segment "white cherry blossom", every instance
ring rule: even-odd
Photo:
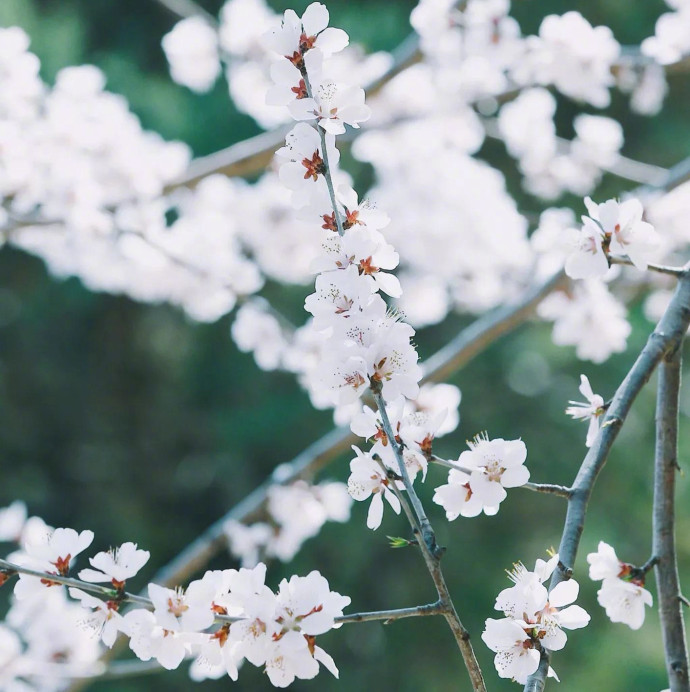
[[[112,648],[118,633],[121,629],[123,619],[118,610],[118,604],[114,601],[104,601],[93,596],[78,588],[70,587],[69,592],[72,597],[80,602],[83,607],[93,609],[85,621],[86,625],[93,631],[95,636],[101,639],[106,646]]]
[[[322,3],[314,2],[308,6],[301,18],[292,10],[285,10],[281,25],[268,32],[263,38],[266,46],[274,52],[286,57],[299,66],[303,55],[313,48],[318,48],[327,57],[345,48],[348,44],[349,38],[344,30],[328,27],[329,15],[327,8]]]
[[[652,594],[642,586],[633,582],[626,581],[619,579],[604,579],[601,587],[597,593],[597,598],[600,605],[605,608],[607,616],[615,623],[622,623],[628,625],[631,629],[636,630],[642,626],[645,616],[645,606],[652,606],[653,602]]]
[[[585,203],[591,216],[600,226],[603,231],[610,240],[609,247],[610,251],[617,254],[627,255],[637,268],[643,270],[647,269],[649,257],[654,255],[656,250],[660,243],[660,239],[653,226],[646,222],[642,221],[643,209],[639,200],[631,199],[621,202],[612,199],[600,204],[595,204],[590,198],[586,198]]]
[[[569,250],[565,265],[566,274],[574,279],[580,279],[605,276],[609,269],[608,258],[603,248],[604,232],[590,217],[582,216],[583,225],[581,230],[573,229],[567,229],[564,241]]]
[[[599,430],[600,420],[605,413],[604,400],[600,395],[594,394],[588,379],[583,373],[581,376],[581,382],[579,390],[586,399],[586,403],[573,401],[568,402],[572,405],[567,408],[565,413],[579,420],[589,420],[588,429],[586,437],[586,446],[591,447]]]
[[[351,474],[348,480],[348,491],[354,500],[361,501],[371,498],[367,519],[367,527],[375,530],[380,526],[383,516],[383,499],[385,498],[395,513],[399,514],[401,509],[400,502],[391,489],[391,485],[393,481],[389,480],[386,473],[370,454],[364,452],[353,446],[356,456],[350,463]]]
[[[114,585],[123,585],[128,578],[135,576],[148,560],[151,554],[147,551],[138,549],[136,544],[131,542],[125,542],[118,548],[99,553],[88,561],[97,569],[84,569],[79,572],[79,578],[85,581],[94,582],[112,581]]]
[[[162,45],[170,66],[172,78],[177,82],[197,92],[206,92],[212,87],[220,73],[221,69],[218,52],[218,34],[203,17],[193,16],[184,19],[176,24],[170,32],[163,37]]]
[[[500,438],[491,440],[486,436],[477,436],[473,442],[469,442],[470,450],[462,453],[457,462],[459,468],[449,471],[448,484],[437,487],[433,500],[445,508],[449,521],[460,515],[468,517],[476,516],[482,512],[488,515],[497,514],[500,504],[507,495],[505,489],[523,485],[529,480],[529,471],[524,465],[527,452],[524,443],[520,440],[507,441]]]

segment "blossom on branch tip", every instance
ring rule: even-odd
[[[643,572],[628,563],[619,560],[613,548],[603,541],[599,541],[597,552],[588,554],[587,559],[590,566],[589,575],[592,580],[602,580],[602,585],[597,594],[599,604],[604,607],[607,615],[614,623],[620,622],[626,624],[632,629],[636,630],[642,626],[645,616],[645,605],[650,607],[653,603],[653,596],[644,586],[645,581]]]
[[[515,585],[500,592],[496,600],[495,607],[506,615],[504,620],[487,619],[482,638],[489,648],[496,653],[494,664],[500,677],[509,677],[522,684],[538,668],[541,649],[560,650],[565,646],[567,639],[564,629],[578,629],[586,626],[591,618],[582,607],[572,604],[579,594],[579,584],[573,579],[559,582],[550,592],[543,584],[552,574],[558,565],[559,557],[556,553],[549,561],[537,560],[534,571],[528,571],[522,563],[517,563],[508,575]],[[549,668],[549,676],[556,677],[555,672]]]
[[[397,482],[389,479],[384,469],[369,453],[364,453],[353,445],[356,456],[350,463],[351,474],[348,480],[348,491],[353,499],[357,501],[363,501],[372,496],[367,518],[367,527],[375,530],[380,526],[383,516],[383,499],[385,498],[395,513],[399,515],[401,507],[400,501],[391,489],[391,483]]]
[[[643,211],[642,205],[638,199],[630,199],[622,202],[612,199],[600,204],[595,203],[587,196],[585,203],[591,218],[600,226],[608,243],[608,250],[613,253],[628,256],[637,269],[646,270],[648,265],[648,260],[655,252],[660,243],[660,239],[653,226],[649,223],[642,221]],[[583,217],[583,222],[588,223],[588,217]]]
[[[281,25],[264,34],[263,39],[266,47],[276,53],[285,57],[299,68],[303,65],[303,56],[313,48],[318,48],[327,57],[344,49],[349,44],[349,38],[346,32],[341,29],[328,27],[329,13],[325,5],[315,2],[307,7],[301,18],[291,9],[286,10],[283,16]]]
[[[604,398],[597,394],[594,394],[588,379],[583,373],[581,376],[581,382],[579,390],[586,399],[587,403],[570,401],[571,406],[566,408],[565,413],[575,419],[584,420],[590,419],[586,438],[586,446],[591,447],[599,430],[600,420],[605,413]]]
[[[79,578],[84,581],[95,582],[101,582],[112,581],[117,589],[119,584],[123,584],[127,579],[136,575],[149,559],[150,555],[148,551],[138,549],[136,543],[126,542],[118,548],[99,553],[88,561],[97,569],[84,569],[79,572]]]
[[[524,485],[529,479],[529,471],[524,465],[527,452],[524,442],[520,440],[505,440],[500,438],[492,440],[485,436],[477,436],[473,442],[467,442],[471,449],[462,453],[457,462],[459,468],[450,470],[447,484],[437,487],[433,501],[444,507],[448,519],[452,520],[460,516],[473,517],[483,512],[488,515],[495,515],[507,494],[505,489]]]

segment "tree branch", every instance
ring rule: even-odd
[[[153,0],[181,19],[193,17],[201,17],[215,28],[218,28],[218,22],[215,17],[201,6],[192,0]]]
[[[417,519],[406,512],[418,540],[418,544],[428,570],[436,588],[444,616],[456,640],[469,674],[473,689],[477,692],[487,692],[482,673],[469,638],[469,634],[461,622],[450,595],[440,564],[440,560],[444,550],[438,546],[433,529],[425,513],[424,509],[411,481],[404,461],[401,445],[396,441],[394,432],[389,420],[384,401],[379,388],[372,387],[373,396],[381,417],[383,429],[395,455],[401,477]]]
[[[648,264],[647,270],[676,277],[682,276],[687,270],[682,267],[676,267],[654,264]],[[608,255],[610,264],[613,264],[629,266],[634,266],[632,262],[629,258],[625,257]]]
[[[656,559],[655,573],[657,586],[658,604],[667,671],[671,692],[690,692],[688,672],[688,654],[682,608],[679,598],[680,588],[675,545],[675,482],[677,469],[678,405],[681,375],[681,343],[676,348],[666,354],[660,366],[657,394],[655,467],[654,476],[653,543],[653,554]]]
[[[550,589],[566,578],[564,571],[573,567],[583,530],[587,505],[596,479],[606,462],[611,448],[636,397],[651,376],[655,368],[664,357],[678,348],[690,323],[690,276],[686,272],[680,279],[674,295],[667,309],[629,372],[619,387],[607,412],[598,435],[582,463],[572,488],[572,495],[569,499],[565,523],[559,548],[560,563],[550,582]],[[547,670],[541,667],[529,678],[525,687],[524,692],[541,692],[544,688]],[[546,651],[543,656],[548,659]]]

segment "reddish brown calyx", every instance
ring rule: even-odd
[[[360,260],[359,265],[359,275],[371,275],[376,273],[380,271],[380,269],[372,264],[373,260],[371,256],[367,258]]]
[[[306,171],[304,175],[304,180],[311,178],[315,181],[317,181],[319,175],[325,174],[326,170],[325,164],[319,152],[317,150],[310,159],[305,157],[301,163],[305,167]]]
[[[316,35],[312,36],[308,36],[303,32],[300,37],[299,42],[299,48],[302,55],[312,48],[313,48],[315,43],[317,39]]]
[[[307,642],[309,650],[312,656],[314,655],[315,651],[315,636],[311,635],[303,635],[305,638]]]
[[[71,554],[69,554],[65,557],[59,557],[53,564],[56,568],[59,575],[63,576],[67,576],[69,572],[69,567],[71,559]]]
[[[343,223],[343,227],[347,230],[353,226],[361,223],[358,218],[359,216],[359,210],[356,209],[352,212],[345,208],[345,219]]]
[[[219,646],[223,647],[228,639],[230,628],[230,624],[225,624],[219,629],[211,635],[211,638],[218,640]]]
[[[286,58],[299,70],[301,74],[306,74],[306,67],[304,61],[303,54],[299,51],[295,51],[292,55],[288,55],[284,56]]]
[[[324,223],[322,226],[323,229],[328,230],[335,232],[338,231],[334,212],[330,214],[324,214],[322,218],[323,218]]]
[[[417,442],[422,452],[426,457],[430,457],[432,454],[432,446],[434,437],[432,434],[428,434],[421,442]]]
[[[291,91],[296,94],[296,99],[303,99],[308,98],[308,93],[304,79],[300,79],[299,84],[296,86],[291,88]]]
[[[39,582],[48,587],[59,585],[59,582],[54,581],[47,578],[41,578]]]

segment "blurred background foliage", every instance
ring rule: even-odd
[[[171,307],[136,304],[122,297],[88,293],[77,280],[53,281],[39,260],[5,247],[0,255],[0,507],[19,497],[51,525],[95,530],[97,550],[132,539],[153,552],[140,584],[272,471],[331,428],[329,413],[315,412],[290,375],[260,372],[250,355],[240,354],[229,337],[230,317],[208,326],[193,323]],[[176,19],[154,0],[1,0],[0,26],[20,25],[28,31],[48,82],[62,66],[92,63],[106,71],[109,89],[124,94],[146,127],[190,144],[196,155],[206,154],[258,132],[254,122],[232,109],[223,80],[208,94],[199,97],[170,81],[159,41]],[[597,391],[610,398],[652,329],[635,303],[630,309],[633,328],[628,350],[600,366],[577,363],[572,350],[553,347],[547,325],[529,324],[496,344],[452,378],[463,392],[461,429],[438,443],[437,454],[457,459],[465,440],[485,428],[492,436],[525,440],[533,481],[570,483],[584,455],[584,427],[563,416],[568,399],[578,399],[579,372],[587,371]],[[585,556],[602,539],[614,545],[622,558],[641,565],[650,555],[654,398],[653,382],[640,395],[595,489],[575,572],[582,585],[580,601],[593,615],[590,628],[570,634],[567,651],[554,659],[562,692],[586,690],[659,690],[666,686],[657,614],[650,612],[641,632],[609,623],[596,602],[597,585],[587,580]],[[498,591],[508,584],[503,570],[519,559],[529,565],[558,543],[565,509],[562,499],[513,490],[496,518],[448,521],[431,500],[434,486],[445,482],[442,469],[432,469],[421,493],[447,552],[443,562],[458,610],[471,633],[491,691],[519,688],[496,677],[490,653],[478,637]],[[334,656],[341,670],[340,682],[323,672],[315,680],[295,683],[294,690],[466,690],[470,686],[452,638],[441,618],[423,618],[391,624],[349,625],[319,642]],[[355,610],[403,607],[433,600],[433,586],[414,550],[389,550],[385,534],[407,535],[403,521],[389,513],[377,533],[365,529],[366,503],[356,504],[349,525],[328,524],[319,537],[308,542],[292,565],[271,564],[268,581],[275,587],[282,576],[320,569],[336,591],[351,595]],[[664,112],[651,120],[629,113],[624,97],[615,94],[610,113],[625,125],[627,155],[667,166],[690,153],[687,114],[689,78],[674,75]],[[585,0],[564,5],[556,0],[514,0],[514,13],[526,33],[536,31],[543,15],[577,8],[594,24],[608,24],[622,43],[636,43],[653,32],[653,22],[666,6],[659,0],[633,5],[615,0]],[[409,33],[410,0],[330,0],[332,21],[369,50],[391,49]],[[133,680],[96,683],[90,688],[101,692],[176,691],[193,687],[184,670]],[[679,484],[678,539],[682,574],[690,575],[690,495],[684,475]],[[457,317],[416,336],[422,358],[429,355],[469,320]],[[238,681],[207,681],[204,689],[272,690],[262,672],[247,665]],[[495,144],[485,154],[502,169],[526,210],[538,210],[537,201],[520,193],[514,165]],[[680,465],[687,468],[690,390],[684,390]],[[305,290],[281,290],[286,311],[299,316]],[[558,127],[568,134],[575,106],[560,98]],[[323,477],[347,479],[349,457],[330,466]],[[625,190],[621,180],[606,178],[600,198]],[[222,0],[200,0],[207,9],[217,12]],[[307,1],[272,5],[302,11]],[[213,566],[236,566],[223,554]],[[581,200],[570,200],[580,214]]]

